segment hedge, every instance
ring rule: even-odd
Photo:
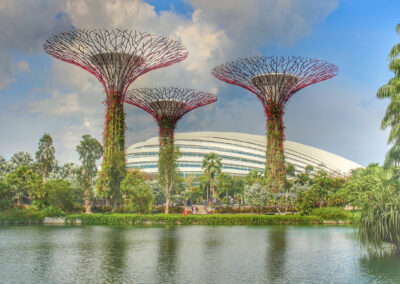
[[[66,224],[72,224],[80,220],[82,224],[101,225],[127,225],[131,224],[146,225],[173,225],[177,224],[182,225],[269,225],[292,224],[319,224],[324,221],[320,217],[312,216],[288,215],[239,215],[225,214],[221,215],[217,214],[213,215],[190,215],[184,216],[181,214],[171,214],[167,215],[163,214],[150,215],[124,214],[114,213],[116,214],[77,214],[66,216]]]

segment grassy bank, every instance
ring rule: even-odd
[[[0,212],[0,224],[37,224],[42,223],[44,217],[43,215],[33,211],[16,209]]]
[[[324,221],[320,217],[312,216],[288,215],[240,215],[236,214],[232,215],[227,214],[219,215],[192,215],[184,216],[181,214],[171,214],[167,215],[163,214],[149,215],[127,214],[91,214],[89,215],[81,214],[66,216],[66,223],[74,223],[78,220],[81,220],[82,224],[109,225],[126,225],[131,224],[150,225],[163,225],[167,224],[172,225],[176,224],[185,225],[269,225],[292,224],[320,224]]]

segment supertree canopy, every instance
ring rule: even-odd
[[[107,198],[112,197],[114,201],[114,210],[118,204],[120,196],[119,185],[125,174],[126,167],[124,150],[125,142],[125,119],[123,103],[126,92],[131,83],[142,74],[155,69],[168,66],[174,63],[184,60],[188,55],[188,51],[180,42],[161,36],[135,31],[115,29],[109,30],[93,30],[75,29],[71,31],[52,36],[44,44],[44,50],[50,55],[61,60],[78,66],[92,73],[104,85],[106,96],[105,102],[106,108],[104,138],[104,153],[101,172],[98,181],[98,188]]]
[[[284,161],[284,152],[283,148],[284,132],[284,128],[282,118],[284,114],[285,106],[291,96],[303,88],[315,83],[332,78],[338,73],[338,69],[336,65],[318,59],[299,57],[276,57],[254,56],[256,57],[243,58],[217,66],[212,70],[212,74],[217,78],[222,81],[242,87],[252,92],[259,98],[263,105],[267,119],[267,135],[266,168],[267,186],[277,192],[284,189],[286,175]]]
[[[168,214],[169,196],[173,185],[176,165],[176,150],[174,146],[174,132],[177,122],[188,112],[199,107],[207,105],[216,102],[217,98],[214,94],[192,89],[168,87],[170,88],[154,88],[132,89],[128,91],[125,102],[141,108],[153,116],[159,127],[160,146],[159,159],[159,173],[165,178],[161,181],[164,185],[166,194],[166,202],[165,213]]]

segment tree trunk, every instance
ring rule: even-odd
[[[90,192],[89,193],[89,188],[86,188],[84,192],[84,200],[85,214],[91,214],[91,208],[89,200]]]
[[[169,206],[170,194],[166,185],[166,197],[165,210],[165,214],[169,214]]]
[[[212,196],[215,200],[215,196],[214,181],[214,175],[215,174],[211,173],[211,190]]]

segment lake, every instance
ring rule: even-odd
[[[400,283],[400,257],[388,257],[380,259],[370,259],[364,251],[359,247],[354,229],[350,226],[201,226],[145,227],[67,226],[0,226],[0,283],[7,283],[128,283]]]

